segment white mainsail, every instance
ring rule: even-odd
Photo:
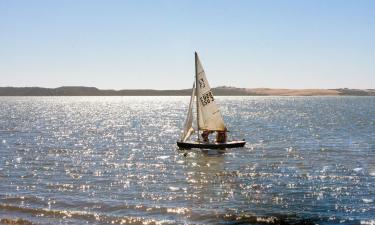
[[[187,117],[186,118],[183,131],[181,137],[181,141],[185,142],[191,135],[194,131],[193,126],[192,128],[193,118],[193,105],[195,94],[195,82],[193,85],[191,98],[190,100]]]
[[[199,125],[199,129],[205,130],[218,131],[225,131],[225,125],[222,116],[218,107],[215,102],[213,94],[211,90],[204,71],[199,59],[197,53],[195,53],[196,67],[196,77],[197,85],[196,90],[198,103],[197,104],[198,109]]]

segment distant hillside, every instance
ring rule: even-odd
[[[171,90],[134,89],[122,90],[101,90],[94,87],[72,86],[63,86],[65,87],[53,88],[27,87],[0,87],[0,96],[187,96],[191,94],[191,89]],[[255,88],[251,89],[222,86],[221,87],[213,88],[213,91],[216,96],[337,96],[341,95],[352,96],[375,96],[375,89],[368,89],[364,90],[360,89],[346,89],[348,88],[340,89],[281,89]]]

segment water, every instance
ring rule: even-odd
[[[243,223],[258,224],[375,224],[375,97],[216,97],[232,135],[248,140],[247,147],[220,152],[178,151],[175,143],[178,138],[185,118],[189,97],[0,97],[0,223],[10,222],[44,224],[235,224]]]

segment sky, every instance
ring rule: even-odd
[[[375,88],[375,0],[307,0],[301,1],[281,0],[144,0],[124,1],[66,0],[62,1],[38,0],[0,0],[0,86],[34,86],[54,88],[61,86],[92,86],[104,89],[171,89],[190,88],[194,80],[194,51],[198,52],[211,87],[225,85],[246,88]]]

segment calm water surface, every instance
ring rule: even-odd
[[[0,97],[0,217],[2,221],[19,218],[19,223],[52,224],[235,224],[243,223],[258,224],[309,224],[375,224],[375,97],[216,97],[232,135],[240,139],[245,138],[248,142],[245,148],[231,149],[224,152],[179,151],[175,145],[185,118],[189,97]]]

